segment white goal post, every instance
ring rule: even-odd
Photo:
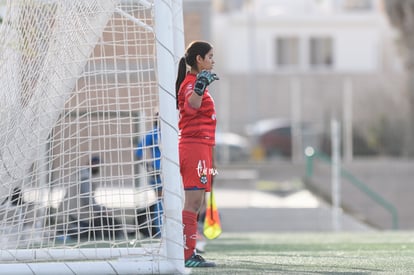
[[[10,0],[0,2],[1,25],[0,30],[0,149],[0,274],[122,274],[185,273],[181,213],[184,201],[178,164],[178,147],[177,112],[175,106],[175,82],[177,63],[184,50],[182,0]],[[157,139],[161,150],[161,170],[153,166],[157,160],[153,153],[157,143],[152,133],[152,142],[143,142],[156,124],[162,129]]]

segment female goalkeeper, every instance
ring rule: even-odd
[[[204,202],[205,192],[209,192],[211,188],[212,177],[216,174],[213,159],[213,152],[215,144],[216,116],[215,106],[213,99],[208,91],[207,86],[219,78],[212,71],[214,63],[213,54],[213,48],[209,43],[202,41],[193,41],[186,50],[185,56],[181,58],[178,69],[178,74],[176,82],[176,91],[177,107],[179,111],[179,153],[180,171],[184,185],[185,201],[182,216],[184,228],[184,235],[185,247],[184,254],[186,267],[214,267],[216,263],[206,261],[199,255],[195,254],[196,239],[197,233],[197,216],[201,207]]]

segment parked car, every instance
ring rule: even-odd
[[[247,138],[232,132],[216,132],[216,138],[215,157],[218,162],[225,162],[232,161],[230,162],[239,161],[247,161],[250,156],[250,147],[249,142]]]
[[[269,158],[272,157],[292,157],[292,125],[290,120],[286,119],[263,119],[265,120],[260,120],[253,124],[247,125],[246,130],[247,135],[254,141],[254,146],[258,146],[263,150],[265,157]],[[302,148],[303,151],[306,146],[312,146],[317,149],[320,148],[322,134],[322,130],[316,125],[309,123],[301,123],[300,128]]]

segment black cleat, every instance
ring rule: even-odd
[[[214,267],[217,265],[213,262],[210,262],[206,261],[203,257],[197,254],[193,254],[190,259],[186,260],[185,263],[185,267]]]

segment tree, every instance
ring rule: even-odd
[[[384,0],[385,9],[387,13],[390,23],[399,31],[401,44],[404,55],[405,65],[408,75],[408,98],[410,110],[404,147],[404,153],[408,156],[414,156],[414,0]]]

